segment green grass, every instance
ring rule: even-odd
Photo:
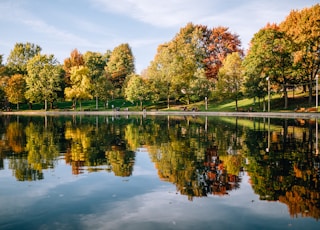
[[[289,94],[288,104],[288,108],[284,110],[284,99],[278,94],[272,95],[270,102],[270,110],[276,112],[281,111],[292,112],[295,108],[299,107],[303,107],[307,108],[315,106],[315,97],[314,95],[312,103],[313,104],[309,105],[308,100],[308,95],[304,93],[296,93],[295,95]],[[148,110],[178,111],[181,111],[182,107],[186,106],[189,111],[193,108],[196,108],[200,111],[205,111],[205,105],[204,101],[193,103],[188,105],[180,104],[173,104],[172,101],[168,110],[166,101],[162,101],[154,105],[151,101],[147,101],[143,102],[143,106]],[[131,111],[141,111],[140,102],[132,103],[123,99],[117,99],[108,101],[108,107],[105,107],[105,103],[99,100],[98,106],[98,110],[101,111],[112,110],[112,104],[114,109],[118,107],[122,110],[127,107]],[[244,111],[248,111],[251,107],[255,111],[263,111],[267,109],[267,97],[265,100],[265,107],[262,100],[254,102],[253,99],[244,98],[238,101],[238,108]],[[229,101],[218,102],[214,101],[208,101],[208,111],[227,112],[231,112],[236,111],[236,105],[235,101]],[[72,110],[72,101],[59,101],[54,103],[54,110],[60,111],[65,111]],[[81,110],[84,111],[96,111],[96,100],[90,100],[88,101],[81,101]],[[32,105],[32,110],[44,110],[44,103],[36,103]],[[28,104],[19,104],[19,110],[30,110]],[[80,111],[80,103],[77,101],[76,111]],[[12,110],[15,111],[16,109],[16,105],[11,105]],[[49,103],[47,107],[50,107]]]

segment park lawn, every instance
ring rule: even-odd
[[[87,100],[81,102],[81,109],[78,101],[75,111],[81,111],[106,111],[118,108],[123,111],[126,108],[131,111],[141,111],[144,107],[146,110],[161,111],[181,111],[185,107],[189,110],[196,109],[199,111],[206,111],[205,106],[205,102],[203,101],[187,105],[179,103],[175,105],[172,101],[168,110],[167,105],[167,101],[162,101],[155,104],[150,101],[144,101],[142,107],[140,106],[140,102],[133,103],[122,99],[109,100],[107,108],[105,103],[101,101],[98,102],[98,109],[96,109],[96,100]],[[273,94],[270,99],[270,110],[273,112],[293,112],[298,107],[303,107],[305,108],[314,107],[314,105],[309,105],[308,100],[308,94],[299,92],[295,94],[289,92],[288,104],[288,108],[284,110],[284,100],[280,94]],[[265,111],[267,107],[268,100],[266,96],[264,105],[263,100],[254,102],[253,98],[245,98],[238,100],[238,109],[241,111],[254,111],[258,112]],[[224,112],[232,112],[236,111],[236,102],[230,100],[221,102],[209,101],[207,111]],[[65,111],[72,110],[72,101],[58,101],[54,103],[54,111]],[[44,103],[34,103],[31,110],[44,110]],[[30,110],[28,104],[19,104],[19,111]],[[11,105],[11,110],[16,111],[16,105]]]

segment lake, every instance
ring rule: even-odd
[[[134,115],[120,116],[96,116],[84,115],[62,116],[4,116],[0,117],[0,229],[146,229],[320,229],[320,167],[318,151],[318,119],[288,119],[255,117],[181,116],[140,116]]]

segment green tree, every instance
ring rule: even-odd
[[[111,54],[110,58],[106,66],[106,70],[107,74],[109,80],[113,83],[114,87],[120,91],[124,83],[126,78],[131,74],[135,72],[134,57],[131,49],[129,45],[130,44],[125,43],[115,47]]]
[[[260,74],[262,70],[256,65],[256,56],[251,54],[252,50],[251,48],[248,53],[245,57],[242,63],[244,72],[244,92],[245,96],[255,99],[254,100],[255,103],[257,97],[259,101],[260,103],[260,99],[264,99],[268,92],[267,80],[262,78]],[[264,106],[265,104],[265,99],[264,101]]]
[[[167,101],[167,107],[170,108],[170,98],[174,95],[173,80],[173,71],[171,67],[170,68],[171,62],[171,52],[169,48],[167,43],[162,45],[159,45],[157,53],[154,59],[151,63],[147,70],[147,75],[149,79],[151,87],[152,97],[153,101],[160,101],[164,97]]]
[[[108,101],[112,96],[114,88],[111,82],[104,76],[100,76],[97,80],[94,81],[93,86],[93,95],[103,101],[104,101],[105,106],[108,107]],[[96,106],[96,109],[98,109],[98,106]]]
[[[9,102],[17,105],[17,110],[19,110],[19,103],[24,102],[25,98],[24,94],[25,94],[26,87],[26,83],[24,78],[23,75],[19,74],[15,74],[9,79],[7,85],[5,89],[6,96]]]
[[[47,110],[47,102],[50,102],[51,108],[53,107],[53,103],[58,97],[58,92],[61,91],[61,81],[62,69],[58,62],[53,55],[43,55],[39,54],[29,60],[27,66],[28,74],[25,78],[27,86],[27,89],[25,95],[29,102],[37,102],[44,101],[45,106],[45,110]]]
[[[26,75],[27,73],[27,65],[28,61],[41,52],[41,47],[32,43],[26,42],[28,43],[16,43],[13,50],[12,49],[7,59],[7,66],[9,69],[11,75],[15,74],[19,74]]]
[[[83,66],[75,66],[71,68],[70,74],[70,80],[71,86],[65,88],[65,96],[67,100],[72,100],[73,102],[73,107],[76,108],[76,101],[79,100],[80,104],[80,111],[81,109],[81,101],[87,99],[92,99],[92,95],[91,92],[92,88],[92,84],[91,80],[88,75],[89,74],[89,70],[87,67]]]
[[[148,99],[149,91],[146,82],[138,75],[132,75],[129,80],[125,89],[125,98],[131,102],[138,101],[140,102],[140,106],[142,110],[143,103],[143,99],[144,100]]]
[[[284,94],[284,108],[287,108],[288,104],[288,100],[287,89],[289,85],[296,83],[296,79],[293,77],[292,72],[293,67],[292,50],[293,45],[291,41],[284,32],[279,31],[279,27],[275,24],[268,24],[257,33],[256,33],[251,41],[251,45],[248,54],[245,58],[244,64],[245,74],[247,77],[247,82],[250,81],[246,86],[256,87],[261,85],[262,83],[263,87],[258,87],[266,90],[267,78],[268,77],[275,90],[282,91]],[[252,77],[256,76],[260,81],[252,81]],[[252,90],[250,92],[256,92],[258,91]],[[251,83],[255,82],[255,84]]]
[[[89,76],[90,76],[92,80],[98,79],[100,76],[105,75],[105,72],[104,68],[106,64],[106,62],[105,58],[101,53],[88,51],[83,55],[84,63],[84,65],[88,68],[89,72]]]
[[[205,71],[204,69],[198,69],[196,73],[195,72],[195,77],[191,82],[190,84],[193,94],[192,96],[194,101],[205,100],[206,106],[206,110],[207,108],[207,101],[211,95],[211,93],[215,85],[212,79],[208,79],[206,76]]]
[[[161,101],[163,99],[167,100],[167,107],[170,108],[170,83],[165,81],[163,78],[157,78],[153,76],[148,78],[148,85],[150,89],[150,101],[151,99],[153,103],[157,103]]]
[[[151,80],[151,81],[156,87],[161,86],[161,90],[166,95],[167,99],[168,108],[170,107],[169,103],[171,98],[182,101],[189,105],[190,99],[194,93],[191,86],[191,82],[194,81],[197,76],[197,71],[203,67],[204,52],[201,46],[203,33],[200,27],[196,26],[189,22],[185,27],[180,29],[179,33],[169,42],[159,46],[157,54],[149,67],[148,66],[147,75]],[[161,94],[159,92],[155,91],[158,96]]]
[[[106,61],[102,54],[95,52],[88,51],[83,55],[84,59],[85,65],[88,68],[89,72],[88,74],[93,84],[93,95],[95,96],[96,100],[96,109],[98,109],[98,102],[99,96],[102,96],[101,91],[104,87],[102,85],[100,88],[98,84],[104,83],[100,80],[107,77],[106,76],[104,68],[106,64]],[[96,88],[97,87],[99,87],[99,88],[100,89]]]
[[[199,48],[199,44],[202,37],[202,32],[199,27],[189,23],[183,28],[179,32],[170,43],[168,47],[170,50],[171,56],[171,60],[169,68],[171,68],[172,74],[172,85],[176,93],[176,99],[183,101],[187,104],[190,104],[190,98],[194,93],[191,87],[191,82],[196,78],[196,74],[197,70],[202,68],[202,64],[203,54]]]
[[[236,110],[238,110],[238,101],[240,94],[241,96],[242,82],[242,60],[239,53],[238,52],[234,52],[234,53],[228,55],[224,61],[223,62],[223,66],[219,69],[217,87],[218,94],[220,94],[223,99],[228,99],[228,98],[232,99],[236,101]]]

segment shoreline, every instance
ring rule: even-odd
[[[282,118],[306,118],[304,119],[320,118],[320,113],[314,112],[224,112],[202,111],[13,111],[11,112],[0,112],[0,116],[8,115],[35,116],[65,116],[84,115],[93,116],[91,115],[100,116],[126,116],[131,115],[154,116],[207,116],[223,116],[246,117],[259,117]]]

